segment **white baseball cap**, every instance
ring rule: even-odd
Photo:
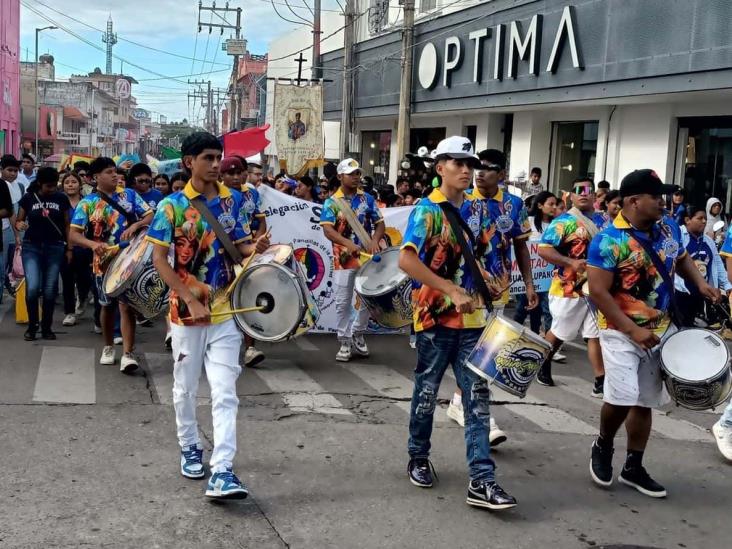
[[[261,168],[262,167],[262,163],[261,154],[258,153],[254,155],[246,158],[247,165],[256,165],[256,166]]]
[[[437,159],[441,156],[446,156],[450,158],[469,160],[472,167],[479,168],[481,165],[480,161],[474,153],[473,145],[468,138],[459,136],[451,136],[439,142],[433,156]]]
[[[339,163],[337,167],[337,174],[350,174],[356,171],[360,170],[360,165],[355,159],[351,158],[346,158]]]

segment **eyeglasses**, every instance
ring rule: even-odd
[[[584,196],[588,196],[592,194],[593,190],[591,186],[583,185],[578,185],[580,186],[575,186],[573,189],[573,193]]]
[[[146,178],[139,178],[135,179],[135,182],[139,184],[150,184],[152,183],[152,179]]]

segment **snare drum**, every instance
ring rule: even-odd
[[[237,309],[255,306],[263,306],[264,310],[245,313],[235,313],[234,319],[240,329],[248,335],[257,340],[274,342],[304,334],[316,324],[320,314],[319,310],[307,287],[305,278],[298,263],[294,258],[292,246],[278,244],[270,247],[262,254],[253,259],[248,269],[238,277],[230,295],[231,309]]]
[[[698,328],[692,328],[679,331],[668,337],[661,346],[660,353],[661,366],[666,387],[673,400],[680,406],[694,410],[713,409],[727,399],[732,391],[732,372],[730,368],[730,355],[724,340],[714,332]]]
[[[144,239],[148,229],[144,227],[112,261],[104,275],[103,284],[103,290],[108,296],[116,298],[130,306],[146,319],[153,318],[168,310],[169,289],[158,273],[153,264],[153,244]],[[169,253],[169,262],[171,257]]]
[[[551,346],[547,341],[524,327],[500,315],[494,315],[489,320],[478,342],[468,358],[466,365],[476,373],[510,394],[524,398],[529,386],[536,376],[543,362],[551,351]]]
[[[371,318],[381,325],[388,328],[400,328],[410,324],[412,320],[411,289],[411,280],[398,266],[400,250],[396,246],[382,251],[379,255],[380,260],[370,259],[359,268],[356,275],[354,287],[356,292],[369,311]]]

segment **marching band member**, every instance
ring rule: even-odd
[[[623,208],[611,226],[602,231],[591,243],[588,257],[590,293],[600,312],[600,338],[605,367],[604,393],[599,435],[592,445],[590,470],[593,481],[604,488],[612,484],[613,440],[620,426],[625,422],[628,437],[626,462],[617,480],[650,497],[666,497],[666,490],[649,475],[641,463],[651,430],[652,408],[658,408],[669,400],[662,381],[660,365],[660,343],[676,331],[673,277],[674,271],[697,288],[703,297],[717,302],[720,293],[706,282],[683,246],[678,225],[670,217],[664,217],[664,196],[674,188],[670,185],[664,185],[654,171],[645,169],[631,172],[621,182],[620,193],[623,198]]]
[[[150,224],[154,212],[135,191],[117,185],[118,179],[116,163],[110,158],[100,157],[90,162],[89,173],[96,182],[96,191],[83,198],[76,207],[70,226],[70,244],[91,249],[94,253],[93,266],[94,279],[97,296],[102,309],[101,318],[102,331],[105,342],[100,361],[103,366],[115,364],[114,337],[115,309],[119,308],[123,343],[123,355],[120,362],[120,372],[131,373],[139,367],[134,354],[136,313],[131,307],[105,294],[103,281],[106,270],[119,249],[120,243],[129,240],[142,228]]]
[[[370,356],[363,334],[368,327],[369,311],[363,306],[356,310],[355,318],[352,304],[354,292],[355,275],[360,265],[360,255],[365,254],[377,254],[380,250],[379,242],[385,233],[383,217],[372,196],[360,189],[361,171],[358,162],[350,157],[338,163],[337,176],[340,183],[339,189],[323,203],[320,221],[325,237],[333,243],[333,282],[335,290],[336,311],[338,327],[337,335],[341,345],[336,357],[337,361],[348,362],[354,354],[365,357]]]
[[[599,229],[590,217],[594,213],[593,200],[593,182],[587,178],[578,178],[574,183],[570,197],[573,207],[553,220],[544,233],[538,251],[542,258],[556,267],[549,293],[549,306],[552,317],[552,327],[545,335],[545,339],[553,346],[552,351],[542,365],[537,378],[538,383],[548,386],[553,386],[554,382],[551,375],[551,362],[553,354],[564,341],[572,340],[580,330],[583,337],[588,340],[588,354],[595,378],[592,396],[598,398],[602,396],[603,376],[602,354],[600,349],[598,328],[589,304],[581,295],[579,288],[586,271],[587,250],[590,242]]]
[[[526,295],[528,299],[528,311],[538,306],[538,297],[534,289],[531,273],[531,259],[526,243],[531,233],[527,211],[521,198],[513,195],[499,186],[499,182],[505,179],[506,158],[504,153],[495,149],[487,149],[478,154],[481,165],[475,172],[475,186],[471,194],[473,199],[484,201],[487,205],[491,224],[490,241],[485,254],[485,268],[487,275],[487,285],[492,294],[492,304],[496,314],[501,314],[508,301],[511,282],[511,247],[513,247],[518,265],[526,286]],[[453,396],[447,410],[447,416],[464,426],[464,416],[461,401],[462,395],[459,388]],[[489,440],[492,446],[497,446],[507,439],[506,433],[499,428],[491,415]]]
[[[242,226],[238,202],[227,187],[218,183],[222,149],[217,137],[205,132],[198,132],[187,137],[182,144],[183,161],[193,176],[183,190],[168,196],[160,204],[146,239],[155,245],[153,255],[154,265],[170,289],[170,313],[174,367],[174,382],[173,393],[178,439],[181,450],[180,471],[183,476],[195,479],[204,478],[203,453],[199,438],[196,415],[196,398],[201,371],[204,367],[211,389],[214,447],[210,460],[211,476],[205,493],[207,497],[223,499],[240,499],[247,496],[248,490],[232,471],[236,445],[236,421],[238,402],[235,384],[241,370],[239,363],[241,336],[231,315],[224,314],[230,308],[224,292],[234,279],[233,260],[203,215],[194,205],[198,200],[215,217],[243,257],[265,250],[269,244],[266,234],[252,244],[248,227]],[[174,245],[174,267],[168,264],[167,258],[170,245]]]
[[[719,420],[713,425],[712,430],[720,453],[728,460],[732,461],[732,399],[728,404]],[[730,226],[719,254],[724,258],[727,273],[728,281],[732,282],[732,224]],[[732,305],[732,296],[729,301]]]
[[[428,489],[433,485],[432,466],[429,460],[430,440],[439,385],[448,366],[452,365],[458,385],[463,394],[466,445],[470,480],[467,499],[469,505],[496,510],[507,509],[516,506],[516,501],[495,482],[495,465],[490,454],[491,449],[488,437],[490,422],[490,396],[487,381],[468,368],[465,362],[478,341],[486,322],[485,304],[472,273],[483,268],[485,257],[479,250],[474,254],[479,265],[472,268],[463,257],[465,253],[458,243],[458,233],[470,247],[475,240],[484,251],[490,240],[490,219],[486,202],[472,199],[465,192],[470,185],[474,169],[481,166],[468,139],[454,136],[439,142],[436,152],[436,172],[442,179],[441,186],[415,206],[410,215],[398,266],[413,279],[414,328],[417,334],[417,361],[414,390],[411,403],[408,450],[409,456],[408,473],[411,483]],[[457,222],[461,218],[469,232],[450,223],[444,210],[454,206]]]

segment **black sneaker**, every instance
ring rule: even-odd
[[[640,492],[650,497],[658,498],[662,498],[666,497],[667,493],[664,487],[651,478],[643,466],[628,469],[624,466],[618,478],[619,482],[636,489]]]
[[[591,394],[592,397],[597,398],[603,398],[604,394],[604,376],[597,376],[594,381],[594,385]]]
[[[409,460],[408,469],[409,481],[416,486],[423,488],[431,488],[433,485],[433,474],[434,468],[428,458],[413,458]]]
[[[56,335],[53,331],[49,330],[42,332],[41,338],[45,340],[55,340],[57,339]]]
[[[542,365],[537,375],[536,380],[540,385],[552,387],[555,386],[551,373],[551,363],[547,362]]]
[[[593,481],[600,486],[604,487],[608,487],[612,485],[612,478],[613,472],[612,465],[613,449],[607,450],[601,448],[595,439],[592,446],[590,468],[591,476]]]
[[[28,329],[24,334],[24,340],[27,341],[35,341],[36,339],[36,333],[33,329]]]
[[[503,510],[512,508],[516,506],[517,502],[515,498],[504,491],[496,482],[476,481],[470,481],[468,489],[467,504],[472,506],[491,509],[492,510]]]

